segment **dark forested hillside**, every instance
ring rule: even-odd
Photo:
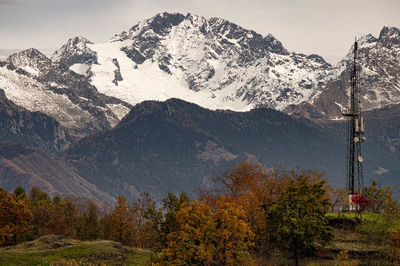
[[[268,167],[278,166],[310,168],[325,172],[331,184],[343,185],[346,179],[346,149],[345,144],[346,128],[344,122],[335,122],[318,125],[308,120],[295,118],[271,109],[258,109],[248,112],[213,111],[176,99],[172,99],[165,102],[149,101],[136,105],[117,127],[109,131],[84,138],[73,145],[62,154],[63,158],[90,182],[104,188],[113,195],[123,194],[131,198],[137,197],[139,192],[146,191],[159,198],[168,190],[177,192],[182,190],[192,192],[193,187],[206,183],[232,165],[242,160],[254,160]],[[372,136],[365,151],[366,165],[366,180],[375,179],[383,166],[390,173],[388,183],[393,183],[392,171],[396,171],[396,165],[399,159],[395,154],[387,154],[387,148],[380,145],[376,137]],[[384,163],[390,160],[390,165]]]

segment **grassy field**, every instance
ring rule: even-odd
[[[347,212],[349,213],[341,213],[339,217],[337,213],[331,213],[327,214],[328,219],[341,219],[354,222],[355,227],[343,227],[337,226],[333,227],[334,234],[334,238],[330,245],[325,249],[326,257],[320,260],[306,260],[308,265],[399,265],[398,263],[391,261],[389,254],[391,250],[387,244],[387,240],[390,232],[396,231],[400,229],[400,220],[396,218],[390,218],[383,214],[369,213],[363,213],[361,220],[357,219],[355,213]]]
[[[151,265],[151,252],[124,246],[116,242],[104,240],[88,241],[82,241],[56,236],[44,236],[34,241],[26,242],[16,246],[0,248],[0,265]]]
[[[384,214],[374,213],[369,213],[367,212],[362,214],[361,223],[357,229],[361,231],[368,232],[380,233],[387,232],[392,232],[396,231],[400,229],[400,219],[392,217],[388,217]],[[346,213],[341,213],[339,217],[337,213],[328,213],[327,216],[329,218],[336,218],[341,217],[349,219],[356,219],[356,213],[352,212],[348,212]]]
[[[124,246],[119,243],[107,240],[83,241],[57,236],[44,236],[34,241],[26,242],[16,246],[0,248],[0,265],[63,265],[67,266],[84,265],[151,265],[152,252]],[[302,261],[302,265],[400,265],[391,261],[389,256],[390,248],[386,242],[389,232],[400,229],[400,220],[392,218],[388,219],[384,214],[364,213],[361,221],[357,220],[354,213],[342,213],[340,219],[354,222],[352,227],[333,226],[334,238],[330,245],[323,249],[320,259],[309,258]],[[338,214],[327,214],[328,219],[338,219]],[[294,263],[290,260],[280,260],[280,262],[289,265]],[[272,265],[269,257],[265,262],[259,265]]]

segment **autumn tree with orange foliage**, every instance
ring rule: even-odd
[[[254,248],[257,253],[262,254],[268,254],[270,250],[269,232],[267,229],[268,225],[267,214],[269,207],[276,203],[279,194],[284,190],[289,179],[294,175],[294,171],[288,171],[282,168],[276,168],[268,170],[264,169],[259,165],[246,161],[244,161],[225,174],[213,180],[214,186],[199,189],[199,198],[208,202],[215,206],[217,199],[222,195],[227,196],[245,211],[246,220],[255,234],[255,243]]]
[[[164,265],[226,265],[251,264],[251,257],[249,251],[254,235],[245,219],[245,214],[242,208],[230,199],[222,196],[216,202],[215,209],[210,206],[205,202],[194,201],[191,205],[184,206],[177,212],[176,216],[177,230],[168,234],[168,247],[163,250],[164,256],[159,264]]]
[[[221,196],[216,203],[216,209],[213,215],[214,220],[216,224],[216,232],[217,236],[215,241],[216,251],[214,257],[214,261],[219,265],[225,265],[250,264],[251,260],[250,252],[250,248],[254,245],[253,240],[255,235],[251,230],[250,226],[246,221],[245,211],[237,203],[233,202],[228,198]]]
[[[20,200],[16,200],[15,196],[3,190],[0,194],[0,243],[3,245],[13,245],[23,239],[24,235],[30,232],[32,228],[32,214],[27,205],[24,201]]]
[[[391,250],[390,255],[392,259],[398,262],[399,260],[400,262],[400,229],[395,232],[392,232],[390,233],[389,246]]]
[[[33,238],[48,234],[60,235],[72,237],[79,237],[78,233],[82,214],[78,210],[75,202],[68,198],[63,198],[56,196],[51,200],[47,193],[36,187],[32,187],[27,200],[33,215]]]
[[[79,238],[83,240],[93,240],[98,238],[100,234],[100,227],[98,215],[98,212],[96,204],[92,201],[89,204],[87,212],[83,213],[83,214],[80,220],[79,234]]]
[[[127,202],[126,197],[120,196],[115,207],[112,212],[109,216],[105,217],[107,225],[105,230],[108,230],[107,235],[106,235],[108,239],[123,243],[129,245],[133,243],[135,231],[135,227],[133,214],[131,206]]]
[[[161,246],[166,247],[167,245],[167,236],[172,232],[176,232],[178,227],[176,219],[176,215],[181,208],[190,204],[190,200],[187,194],[183,192],[178,196],[168,191],[168,196],[161,201],[163,201],[163,205],[162,209],[164,214],[164,218],[161,222],[160,226],[161,234],[160,238],[161,242]]]
[[[199,197],[201,200],[206,199],[209,203],[213,204],[221,195],[230,197],[235,200],[239,198],[245,194],[250,191],[255,187],[265,174],[265,170],[261,168],[261,166],[247,161],[243,161],[236,167],[220,176],[213,179],[213,185],[210,187],[199,188]]]
[[[78,236],[77,232],[77,228],[79,224],[80,216],[81,216],[77,209],[75,205],[69,198],[63,199],[59,197],[54,197],[53,201],[49,210],[48,209],[50,216],[50,220],[47,226],[48,233],[52,234],[59,235],[74,237]]]

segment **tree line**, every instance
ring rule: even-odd
[[[0,194],[0,245],[12,245],[48,234],[61,235],[85,240],[106,239],[141,248],[151,249],[157,253],[154,265],[234,265],[241,264],[250,265],[260,258],[272,260],[276,254],[292,258],[297,265],[301,257],[312,256],[332,240],[333,234],[326,217],[327,212],[337,212],[346,206],[347,195],[344,190],[330,188],[320,173],[308,170],[264,169],[259,165],[244,161],[228,172],[214,179],[212,183],[198,189],[198,197],[192,201],[185,192],[177,195],[170,192],[159,207],[145,192],[138,199],[130,203],[121,195],[113,208],[106,208],[95,203],[74,198],[49,197],[45,192],[34,186],[28,194],[19,185],[13,193],[2,190]],[[374,182],[366,191],[372,203],[368,207],[370,211],[380,212],[391,211],[394,216],[398,214],[398,205],[386,188],[380,188]],[[400,238],[397,234],[393,241]]]

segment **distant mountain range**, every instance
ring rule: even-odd
[[[52,55],[51,60],[37,50],[31,49],[14,54],[0,64],[0,88],[4,89],[6,96],[17,104],[31,111],[41,111],[53,117],[64,126],[75,129],[76,134],[84,135],[100,130],[113,128],[132,106],[145,100],[166,100],[170,98],[179,98],[210,109],[225,109],[244,111],[257,107],[267,107],[310,118],[341,118],[341,111],[349,105],[347,92],[352,50],[334,67],[317,55],[306,55],[290,52],[272,35],[263,36],[223,19],[215,18],[208,19],[191,14],[184,15],[180,14],[161,13],[134,26],[130,30],[116,35],[105,43],[93,43],[83,37],[73,37]],[[359,39],[359,60],[361,68],[361,99],[364,110],[370,110],[393,104],[400,103],[400,79],[398,70],[400,65],[400,29],[393,27],[383,27],[379,36],[365,35]]]
[[[196,185],[205,184],[212,178],[243,159],[259,161],[269,168],[280,163],[289,167],[299,166],[326,171],[330,181],[335,184],[344,184],[346,169],[345,124],[340,114],[347,107],[349,70],[352,60],[352,50],[334,67],[317,55],[306,55],[288,51],[281,42],[271,35],[263,36],[225,20],[217,18],[206,19],[201,16],[163,13],[140,22],[129,30],[116,35],[105,43],[93,43],[83,37],[73,37],[49,58],[34,48],[12,54],[0,63],[0,142],[8,144],[0,152],[0,158],[14,147],[9,142],[24,144],[18,150],[37,148],[51,155],[36,151],[41,157],[48,156],[96,189],[112,197],[123,193],[133,200],[140,191],[149,191],[159,199],[166,190],[189,191]],[[400,168],[399,146],[400,142],[400,29],[393,27],[384,27],[378,37],[367,35],[359,38],[359,51],[361,100],[367,123],[367,142],[365,146],[365,167],[368,180],[380,175],[386,184],[397,185]],[[0,164],[0,185],[10,189],[16,184],[4,181],[10,172],[2,171],[10,162]],[[25,168],[19,160],[18,169],[29,169],[38,176],[45,175],[45,170]],[[59,180],[70,180],[59,172]],[[68,190],[74,194],[81,190]],[[23,171],[13,171],[15,176]],[[46,179],[50,185],[55,180]]]
[[[361,103],[363,110],[371,110],[394,104],[400,104],[400,29],[393,27],[383,27],[378,38],[369,34],[364,36],[359,39],[359,45],[358,62],[360,69],[360,93]],[[336,66],[336,70],[339,75],[335,78],[327,82],[320,94],[315,97],[309,102],[304,102],[298,105],[287,108],[286,112],[292,113],[296,112],[308,117],[315,118],[341,118],[342,110],[348,106],[348,88],[349,84],[350,68],[353,59],[352,54],[353,46],[344,59]]]

